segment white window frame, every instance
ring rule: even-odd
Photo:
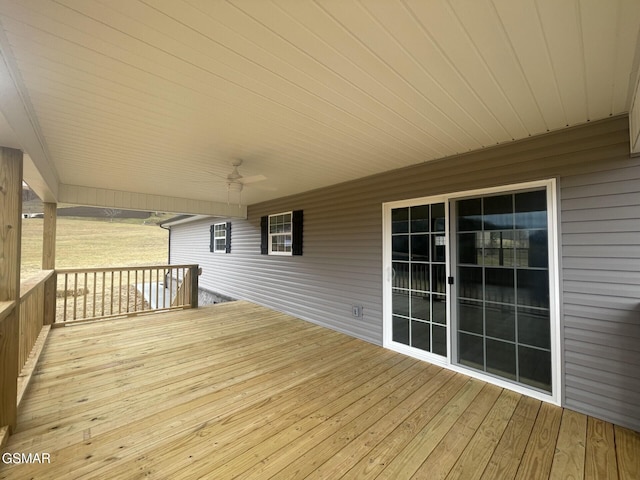
[[[289,211],[270,215],[268,217],[267,227],[268,243],[268,255],[279,256],[293,256],[293,211]],[[271,226],[272,218],[282,216],[284,215],[290,215],[289,223],[291,227],[289,232],[271,232]],[[273,251],[273,239],[277,236],[289,236],[289,251]]]
[[[228,235],[227,222],[220,222],[222,223],[217,223],[213,225],[213,253],[226,253],[226,249],[229,240]],[[217,245],[217,240],[221,240],[219,239],[224,239],[224,246],[220,249]],[[218,231],[216,227],[223,226],[221,232],[224,232],[224,236],[217,236]]]

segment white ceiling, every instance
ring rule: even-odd
[[[637,74],[640,0],[240,0],[227,2],[208,0],[0,0],[0,46],[7,70],[1,81],[0,108],[14,131],[6,142],[20,143],[37,167],[27,169],[35,184],[47,183],[52,197],[66,185],[226,203],[225,179],[235,158],[245,160],[239,171],[246,176],[264,174],[268,179],[242,191],[245,205],[262,201],[628,112]],[[8,129],[0,123],[0,140]]]

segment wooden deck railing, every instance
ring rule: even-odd
[[[20,284],[20,301],[0,301],[0,384],[14,386],[0,391],[0,447],[7,438],[10,424],[16,420],[15,411],[26,389],[50,328],[56,324],[67,324],[84,319],[95,319],[128,316],[160,310],[198,308],[198,265],[159,265],[155,266],[85,269],[46,270]]]
[[[154,311],[197,307],[198,265],[155,265],[150,266],[83,269],[56,269],[57,276],[56,305],[56,323],[66,323],[80,320],[106,318],[144,313]]]
[[[47,300],[52,301],[55,288],[55,272],[51,270],[43,270],[38,274],[21,283],[19,317],[17,399],[18,406],[31,378],[36,363],[48,335],[52,318],[44,313],[50,311],[47,307]]]
[[[12,340],[16,338],[15,329],[16,301],[0,301],[0,384],[4,386],[0,391],[0,447],[3,446],[7,439],[11,428],[15,426],[12,422],[15,422],[17,403],[16,393],[18,372],[17,363],[19,343]]]
[[[54,270],[45,270],[21,284],[20,298],[19,331],[19,369],[23,368],[41,332],[42,328],[46,323],[44,314],[45,308],[45,291],[47,285],[54,274]]]
[[[16,386],[15,390],[1,392],[0,401],[0,418],[7,418],[20,402],[23,395],[40,352],[50,328],[45,315],[46,296],[52,291],[55,276],[53,270],[46,270],[22,283],[20,287],[20,297],[18,306],[15,302],[0,302],[0,360],[0,376],[7,380],[3,384],[12,383]],[[11,328],[11,322],[2,321],[12,314],[16,315],[16,305],[18,318],[17,325],[17,336]],[[2,428],[0,432],[0,444],[6,436],[7,428]]]

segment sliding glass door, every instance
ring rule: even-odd
[[[456,336],[457,354],[455,361],[462,365],[545,391],[551,392],[551,360],[547,205],[545,188],[531,191],[474,197],[453,201],[455,213],[455,242],[457,271],[456,294]]]
[[[392,307],[392,337],[394,342],[427,352],[442,356],[447,356],[446,272],[445,205],[443,202],[391,209]]]
[[[385,346],[414,356],[471,372],[489,380],[494,378],[543,395],[554,395],[554,327],[558,325],[554,309],[554,271],[551,214],[552,182],[539,182],[502,190],[496,189],[385,204],[385,265],[388,271],[385,294]]]

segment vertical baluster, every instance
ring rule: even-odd
[[[169,266],[169,306],[172,306],[173,298],[173,268]]]
[[[110,283],[110,292],[111,290],[110,297],[110,309],[109,313],[111,316],[114,312],[113,306],[114,302],[114,278],[115,272],[111,270],[110,274],[111,272],[110,278],[111,276]]]
[[[160,302],[160,297],[158,297],[158,301],[157,304],[158,308],[164,308],[165,304],[164,294],[165,292],[164,288],[165,286],[165,280],[166,278],[165,273],[165,269],[164,268],[158,270],[158,275],[162,280],[161,282],[159,279],[158,285],[158,289],[159,293],[162,297],[162,302]]]
[[[181,301],[181,306],[184,306],[186,303],[186,282],[185,284],[186,278],[186,270],[183,266],[182,271],[182,277],[181,292],[182,296]]]
[[[64,307],[63,314],[63,322],[66,322],[67,316],[67,301],[68,281],[68,275],[66,272],[64,275],[64,281],[63,302],[63,309]]]
[[[105,295],[106,277],[106,273],[104,270],[102,273],[102,285],[101,292],[102,290],[101,307],[101,316],[105,316]]]
[[[83,302],[83,314],[82,318],[87,318],[87,298],[89,290],[88,287],[88,274],[86,271],[84,274],[84,281]]]
[[[126,307],[127,314],[130,310],[130,296],[131,288],[130,275],[131,271],[127,269],[127,290],[126,294],[127,302],[127,309]]]
[[[119,297],[118,304],[118,314],[122,313],[122,296],[123,298],[122,289],[122,270],[120,270],[119,273],[119,277],[118,296]]]
[[[149,309],[153,309],[152,304],[152,297],[153,277],[153,271],[150,267],[149,272],[149,297],[148,295],[149,301]]]
[[[167,287],[166,283],[168,275],[167,274],[168,272],[167,268],[163,268],[163,308],[167,308],[167,304],[166,306],[167,300]]]
[[[73,320],[77,320],[77,300],[78,280],[78,275],[76,272],[74,275],[73,296]]]
[[[96,317],[96,307],[97,291],[98,287],[97,282],[97,272],[93,271],[93,298],[92,313],[92,317]]]
[[[180,273],[179,268],[175,268],[177,269],[174,269],[175,279],[175,291],[174,296],[175,296],[174,300],[175,304],[174,306],[178,306],[180,302]]]
[[[142,284],[141,293],[142,311],[147,310],[146,304],[148,295],[148,292],[145,292],[145,288],[147,283],[149,280],[147,274],[147,272],[144,268],[142,272],[143,276],[143,279]]]
[[[138,283],[138,270],[135,270],[135,280],[134,299],[134,312],[137,311],[137,307],[138,291],[137,287]]]
[[[145,275],[145,271],[146,270],[142,269],[142,280],[141,285],[142,283],[141,294],[141,310],[145,310],[144,306],[145,300],[144,295]]]
[[[159,298],[160,300],[159,293],[159,286],[160,280],[159,282],[160,277],[159,270],[160,269],[156,268],[156,280],[155,284],[156,290],[156,296],[155,309],[157,309],[161,308],[159,304]]]

